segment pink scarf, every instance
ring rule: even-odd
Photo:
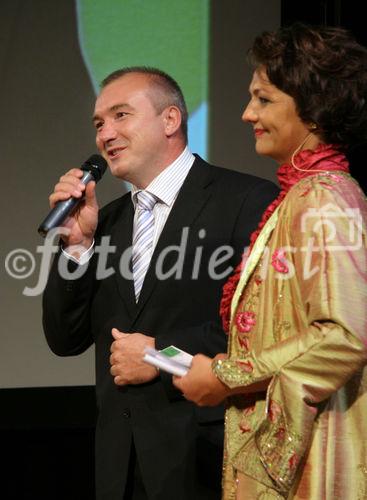
[[[281,190],[278,196],[266,209],[257,228],[250,236],[250,252],[263,227],[272,214],[284,198],[292,186],[305,177],[319,173],[319,171],[328,171],[349,172],[349,164],[344,154],[340,151],[336,145],[320,144],[314,151],[308,150],[304,150],[300,152],[295,156],[294,161],[295,165],[302,170],[298,170],[289,164],[284,164],[279,167],[277,174]],[[223,287],[223,292],[220,307],[220,313],[224,330],[228,333],[230,322],[230,312],[232,299],[242,272],[242,261],[230,277]]]

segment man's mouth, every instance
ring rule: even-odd
[[[116,148],[111,148],[107,150],[107,154],[110,159],[114,159],[120,155],[120,153],[126,149],[125,147],[114,147]]]

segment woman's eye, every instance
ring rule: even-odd
[[[259,97],[259,100],[261,104],[266,104],[270,102],[270,100],[264,97]]]

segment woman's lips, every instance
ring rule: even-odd
[[[254,129],[254,133],[256,137],[259,137],[265,133],[265,129]]]

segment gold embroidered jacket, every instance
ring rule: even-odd
[[[233,300],[229,349],[229,359],[213,362],[214,373],[229,387],[245,386],[263,380],[270,380],[267,392],[253,397],[241,395],[230,398],[226,419],[226,437],[224,498],[232,498],[236,471],[258,482],[260,491],[273,491],[276,496],[288,498],[361,500],[367,498],[367,265],[366,235],[367,202],[360,188],[348,174],[325,173],[305,178],[293,187],[261,232],[247,262]]]

